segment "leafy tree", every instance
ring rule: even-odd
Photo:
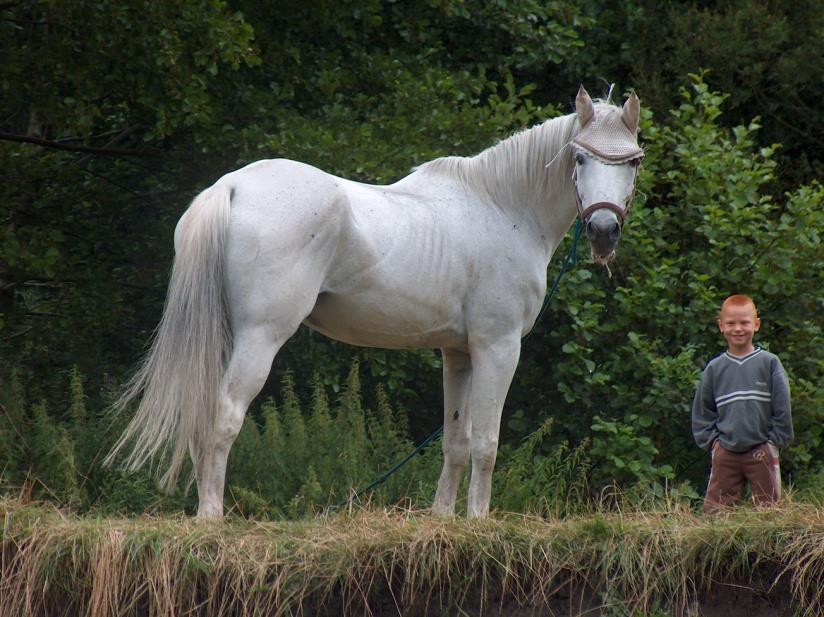
[[[582,13],[591,18],[594,25],[583,37],[588,48],[602,51],[596,57],[579,59],[582,75],[599,75],[637,89],[647,106],[662,112],[679,104],[678,84],[690,73],[704,68],[707,72],[704,79],[710,88],[730,95],[725,108],[726,126],[747,125],[753,117],[762,117],[764,125],[758,136],[761,145],[782,143],[782,182],[784,190],[820,177],[824,138],[821,106],[817,103],[824,97],[824,89],[816,63],[807,60],[824,56],[824,14],[815,0],[802,0],[790,3],[772,0],[735,0],[731,2],[696,2],[692,0],[668,0],[664,2],[636,1],[613,3],[596,0],[581,7]]]
[[[253,160],[284,155],[341,175],[372,182],[389,182],[406,174],[410,167],[442,154],[471,153],[545,113],[528,98],[533,87],[516,83],[512,71],[538,71],[546,63],[561,63],[581,47],[579,32],[585,25],[573,3],[520,0],[499,4],[476,2],[395,3],[374,1],[261,4],[215,0],[195,5],[166,2],[56,2],[36,0],[0,6],[0,51],[9,59],[0,70],[0,166],[9,173],[0,193],[0,353],[30,368],[56,394],[55,368],[78,364],[96,392],[107,379],[122,381],[148,339],[160,315],[171,257],[172,228],[188,200],[223,173]],[[430,352],[394,354],[390,362],[384,352],[356,352],[301,332],[280,356],[266,394],[271,396],[286,369],[316,373],[337,392],[343,384],[333,380],[345,373],[355,354],[364,361],[370,381],[387,378],[390,391],[402,390],[414,405],[430,410],[437,397],[438,356]]]

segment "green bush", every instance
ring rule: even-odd
[[[779,146],[759,147],[754,139],[761,126],[757,119],[729,130],[720,124],[726,95],[711,91],[701,76],[693,75],[690,87],[681,89],[682,104],[654,123],[650,110],[643,110],[642,134],[646,155],[640,174],[637,201],[627,221],[611,277],[605,270],[582,263],[564,277],[556,297],[527,344],[508,406],[526,411],[512,416],[508,435],[523,437],[548,416],[556,419],[551,441],[575,443],[592,438],[593,490],[616,482],[623,488],[654,476],[703,488],[707,466],[705,455],[692,442],[689,411],[703,364],[726,348],[714,322],[722,299],[731,293],[746,293],[756,299],[763,325],[755,341],[779,355],[791,379],[796,440],[783,456],[785,478],[799,480],[824,454],[824,387],[821,383],[823,338],[820,316],[824,307],[824,242],[824,188],[815,183],[781,195],[774,195],[776,166],[773,157]],[[552,281],[560,260],[556,259],[547,275]]]

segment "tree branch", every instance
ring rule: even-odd
[[[21,135],[0,132],[0,140],[15,142],[29,143],[43,147],[60,150],[93,154],[117,156],[148,156],[152,154],[145,150],[83,146],[67,144],[54,141]]]
[[[59,138],[53,141],[62,144],[67,144],[71,142],[82,141],[107,137],[115,136],[116,139],[121,139],[141,126],[136,124],[124,129],[115,129],[94,135]],[[110,144],[103,147],[108,147]]]

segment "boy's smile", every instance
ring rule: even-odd
[[[752,304],[737,305],[733,304],[724,306],[718,319],[718,326],[720,331],[725,337],[728,343],[729,351],[732,355],[742,356],[754,351],[753,337],[760,327],[760,320],[757,316],[755,308]]]

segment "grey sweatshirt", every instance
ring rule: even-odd
[[[694,438],[699,447],[708,450],[717,438],[725,449],[736,452],[746,451],[759,444],[770,441],[780,448],[787,446],[794,437],[791,415],[790,390],[787,376],[778,357],[760,348],[756,349],[745,357],[738,357],[726,352],[711,360],[704,369],[693,403],[692,414],[692,429]]]

